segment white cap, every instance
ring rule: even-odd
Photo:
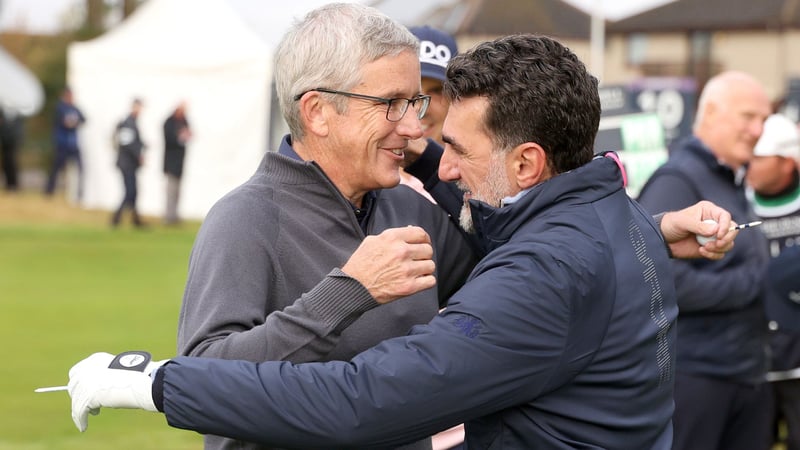
[[[800,132],[797,125],[792,120],[781,114],[773,114],[767,118],[764,124],[762,136],[757,143],[754,149],[754,156],[780,156],[795,159],[800,165]]]

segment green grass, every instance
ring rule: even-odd
[[[79,434],[71,420],[69,395],[65,392],[33,393],[35,387],[66,384],[68,370],[74,363],[97,351],[115,353],[127,350],[149,350],[157,360],[174,356],[177,322],[189,255],[197,226],[189,225],[174,229],[157,227],[142,231],[125,228],[114,230],[107,228],[104,213],[102,223],[55,224],[45,221],[0,221],[0,342],[4,343],[0,349],[0,450],[171,449],[202,449],[202,438],[197,433],[169,428],[163,415],[140,411],[109,409],[90,417],[89,430]]]

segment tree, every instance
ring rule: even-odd
[[[127,18],[135,10],[139,3],[139,1],[135,0],[123,0],[123,18]]]
[[[104,0],[86,0],[86,13],[87,11],[85,27],[93,31],[98,32],[104,29],[104,21],[106,8]]]

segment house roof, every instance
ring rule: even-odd
[[[784,27],[800,27],[800,0],[678,0],[676,1],[607,25],[607,33],[660,32],[668,31],[754,29],[770,29]]]
[[[488,35],[504,35],[518,33],[531,33],[542,34],[554,37],[590,39],[590,16],[582,11],[561,0],[466,0],[468,5],[462,23],[453,31],[457,34]]]

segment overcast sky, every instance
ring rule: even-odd
[[[53,33],[63,28],[65,20],[69,20],[70,11],[74,12],[85,0],[0,0],[0,30],[23,29],[27,31],[43,33]],[[311,5],[319,4],[321,0],[293,0],[286,2],[267,2],[263,0],[226,0],[252,25],[263,29],[269,27],[269,21],[275,8],[289,8],[302,14]],[[564,0],[587,11],[599,5],[604,11],[607,19],[614,20],[672,1],[671,0]],[[455,0],[383,0],[387,5],[386,13],[392,15],[392,3],[403,4],[397,11],[416,10],[410,4],[419,4],[421,8],[437,1],[450,3]],[[400,17],[395,18],[402,21]]]

